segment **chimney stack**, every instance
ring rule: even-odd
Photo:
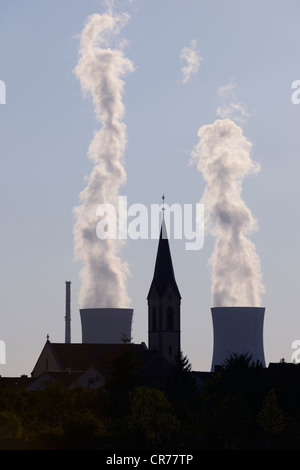
[[[65,343],[71,343],[71,281],[66,281],[66,295],[65,324]]]

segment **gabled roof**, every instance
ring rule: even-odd
[[[102,369],[111,365],[115,358],[125,351],[136,351],[140,352],[144,350],[144,346],[136,344],[107,344],[85,343],[51,343],[52,350],[58,358],[63,370],[69,369],[77,371],[85,371],[89,366],[94,365]]]
[[[125,353],[131,352],[136,353],[139,361],[139,367],[143,377],[144,383],[153,386],[162,388],[166,381],[172,367],[171,363],[156,351],[148,349],[144,343],[138,344],[107,344],[85,343],[52,343],[48,340],[35,366],[32,377],[37,378],[45,373],[52,374],[56,372],[60,374],[66,372],[72,375],[78,372],[81,374],[85,372],[91,367],[96,370],[106,379],[113,365],[115,359]],[[48,357],[48,363],[53,365],[56,369],[46,369],[46,357]],[[51,357],[55,357],[55,361],[50,361]]]
[[[181,298],[180,294],[175,278],[172,260],[170,251],[169,242],[168,238],[164,219],[163,218],[161,229],[155,266],[154,275],[149,292],[147,298],[149,297],[150,292],[154,286],[161,297],[168,285],[172,285],[177,292],[180,298]]]

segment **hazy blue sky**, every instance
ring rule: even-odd
[[[128,141],[124,162],[127,174],[127,183],[119,194],[128,196],[128,204],[142,203],[148,206],[160,202],[163,192],[168,203],[196,204],[204,192],[205,182],[195,166],[189,164],[191,151],[198,141],[197,132],[200,127],[215,121],[220,103],[219,88],[229,84],[235,84],[234,93],[250,115],[241,126],[245,135],[252,143],[252,158],[262,166],[259,174],[248,176],[243,186],[243,198],[258,222],[258,231],[251,237],[259,255],[266,292],[262,303],[266,307],[264,338],[266,362],[277,362],[283,357],[290,362],[292,341],[300,338],[299,281],[299,244],[300,106],[292,103],[292,81],[300,79],[299,30],[300,5],[298,1],[244,0],[121,0],[114,3],[115,12],[128,12],[130,19],[119,36],[128,42],[123,52],[134,63],[135,71],[127,76],[123,100]],[[49,333],[52,342],[64,342],[65,280],[72,280],[72,342],[82,342],[78,302],[80,265],[73,260],[73,207],[78,205],[80,193],[93,166],[87,157],[87,150],[95,131],[100,128],[91,101],[82,96],[79,82],[73,71],[79,59],[79,36],[89,15],[106,11],[106,3],[96,0],[48,0],[0,0],[0,79],[6,82],[6,104],[0,106],[1,210],[1,254],[0,339],[6,342],[6,365],[0,365],[0,375],[30,374]],[[186,251],[182,240],[171,240],[170,244],[177,283],[182,296],[182,349],[195,370],[210,370],[213,344],[211,313],[210,271],[207,265],[215,240],[207,234],[202,250]],[[121,255],[130,267],[128,291],[134,309],[133,342],[147,342],[147,296],[153,274],[157,245],[157,240],[129,240]],[[201,58],[200,68],[183,84],[181,69],[186,63],[180,57],[182,48],[195,45]]]

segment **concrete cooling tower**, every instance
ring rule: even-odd
[[[132,323],[133,309],[121,308],[90,308],[88,309],[80,309],[80,313],[82,329],[82,343],[116,344],[123,343],[122,338],[131,339],[131,327]]]
[[[263,328],[265,308],[247,307],[216,307],[211,309],[212,315],[214,338],[212,366],[211,370],[214,371],[216,365],[222,365],[231,353],[244,354],[248,353],[256,363],[257,359],[265,368],[265,362],[263,342]]]

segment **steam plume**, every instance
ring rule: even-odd
[[[260,306],[261,296],[264,290],[261,279],[260,266],[260,261],[253,244],[247,237],[256,227],[256,221],[242,199],[241,195],[243,178],[252,173],[257,173],[260,169],[259,165],[254,163],[250,158],[251,144],[245,137],[241,128],[230,119],[222,119],[201,127],[198,132],[199,141],[192,152],[192,156],[197,162],[198,169],[202,174],[207,184],[201,201],[205,206],[206,227],[216,238],[216,243],[210,262],[212,266],[212,307],[231,306]]]
[[[217,115],[221,118],[229,118],[235,121],[235,122],[244,123],[249,116],[250,116],[245,107],[243,103],[239,102],[236,95],[234,91],[236,84],[230,81],[227,85],[220,87],[218,91],[218,95],[221,101],[221,105],[217,109]]]
[[[124,155],[126,143],[126,127],[122,120],[124,113],[124,106],[122,100],[124,85],[123,77],[134,69],[133,63],[124,55],[120,44],[114,49],[110,48],[114,39],[128,20],[128,15],[114,15],[110,8],[105,14],[94,14],[89,17],[81,34],[80,47],[80,58],[74,72],[79,79],[83,93],[91,95],[97,119],[101,122],[102,128],[95,133],[88,150],[88,155],[94,165],[85,188],[80,195],[81,205],[74,209],[76,220],[74,228],[75,257],[81,260],[83,264],[81,275],[82,284],[79,296],[80,308],[107,307],[126,307],[129,301],[126,291],[126,280],[128,273],[127,265],[121,262],[119,252],[121,247],[120,240],[113,240],[109,238],[100,241],[96,234],[96,226],[100,219],[96,215],[96,208],[103,203],[108,203],[117,208],[119,189],[126,180],[126,174],[122,161]]]

